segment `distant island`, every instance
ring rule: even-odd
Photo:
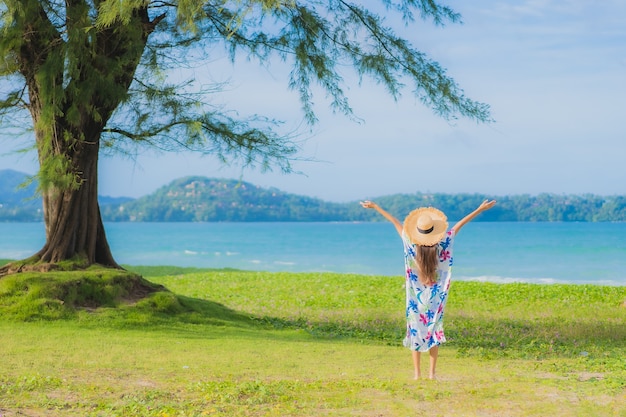
[[[362,209],[357,201],[345,203],[328,202],[320,199],[284,192],[275,188],[265,188],[243,181],[192,176],[178,179],[146,196],[135,199],[122,197],[116,198],[99,196],[103,220],[110,222],[280,222],[383,221],[374,211]],[[498,206],[480,216],[480,221],[568,221],[591,222],[610,221],[621,222],[626,221],[626,196],[568,195],[551,194],[499,196],[480,194],[453,194],[416,192],[412,194],[396,194],[378,197],[376,201],[401,219],[413,208],[420,206],[435,206],[446,212],[450,220],[455,221],[472,210],[483,200],[494,198],[498,200]],[[36,184],[31,184],[23,188],[18,188],[28,178],[27,174],[11,170],[0,170],[0,222],[33,222],[42,221],[41,199],[36,196]]]

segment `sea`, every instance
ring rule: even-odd
[[[128,266],[159,265],[206,268],[229,268],[245,270],[280,272],[328,272],[388,276],[403,276],[403,250],[401,240],[389,222],[250,223],[120,223],[104,223],[109,243],[117,263]],[[523,282],[544,284],[563,283],[626,286],[626,223],[532,222],[483,222],[473,221],[462,229],[455,241],[453,279],[502,283]],[[34,254],[45,243],[45,232],[43,223],[0,223],[0,259],[22,259]]]

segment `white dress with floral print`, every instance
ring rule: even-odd
[[[454,237],[454,231],[450,229],[438,244],[437,250],[439,259],[439,264],[437,272],[438,279],[434,285],[430,286],[423,285],[418,279],[418,270],[415,258],[415,247],[404,233],[403,235],[406,276],[406,310],[407,330],[403,345],[412,350],[424,352],[446,341],[443,328],[444,310],[450,286],[453,259],[452,252]]]

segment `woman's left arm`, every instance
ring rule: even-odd
[[[496,200],[487,201],[489,200],[484,200],[479,206],[476,210],[466,216],[454,225],[452,229],[456,235],[463,226],[472,220],[482,212],[492,208],[496,204]]]

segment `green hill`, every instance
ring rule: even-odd
[[[405,215],[415,207],[426,206],[434,206],[444,211],[450,220],[457,220],[473,210],[485,199],[495,199],[499,202],[494,208],[482,214],[475,221],[526,221],[535,222],[572,221],[585,222],[608,221],[626,221],[626,196],[568,195],[563,195],[543,193],[535,196],[528,195],[498,196],[479,194],[463,194],[419,193],[412,194],[397,194],[378,198],[377,202],[392,213],[400,217]]]
[[[319,221],[385,221],[372,210],[363,210],[357,201],[345,203],[328,202],[320,199],[284,192],[275,188],[265,188],[246,182],[229,179],[219,179],[195,176],[178,179],[152,193],[139,199],[99,197],[103,217],[105,221],[166,222],[202,222]],[[453,222],[476,208],[482,200],[494,198],[498,200],[497,206],[480,216],[479,221],[626,221],[626,196],[568,195],[553,194],[498,196],[479,194],[416,193],[410,194],[399,194],[377,197],[376,201],[394,215],[401,219],[415,207],[432,205],[444,211]],[[28,175],[8,170],[0,170],[0,221],[42,221],[41,200],[33,197],[35,184],[26,189],[15,188],[26,179]]]
[[[243,181],[198,177],[188,177],[176,180],[145,197],[119,205],[111,205],[102,209],[106,221],[202,221],[211,222],[220,221],[229,222],[280,221],[384,221],[374,210],[364,210],[357,201],[345,203],[334,203],[310,197],[283,192],[275,188],[263,188]],[[397,194],[375,198],[378,203],[400,219],[415,207],[432,205],[443,210],[453,222],[473,210],[485,199],[497,198],[498,205],[481,216],[477,221],[626,221],[626,196],[605,197],[592,195],[577,196],[552,194],[504,196],[496,196],[480,194],[417,193],[411,194]]]
[[[172,222],[203,221],[207,222],[226,221],[234,222],[271,221],[329,221],[348,220],[345,204],[327,202],[314,198],[287,193],[274,188],[265,189],[246,182],[226,179],[213,179],[202,177],[187,177],[176,180],[149,195],[117,206],[112,205],[102,210],[104,219],[110,221],[168,221]]]
[[[41,206],[41,199],[36,194],[36,185],[34,182],[28,183],[28,175],[14,170],[0,170],[0,221],[27,221],[39,221],[42,219]]]
[[[41,206],[41,200],[35,197],[36,184],[32,182],[27,185],[28,175],[14,170],[0,170],[0,204],[8,206]]]

